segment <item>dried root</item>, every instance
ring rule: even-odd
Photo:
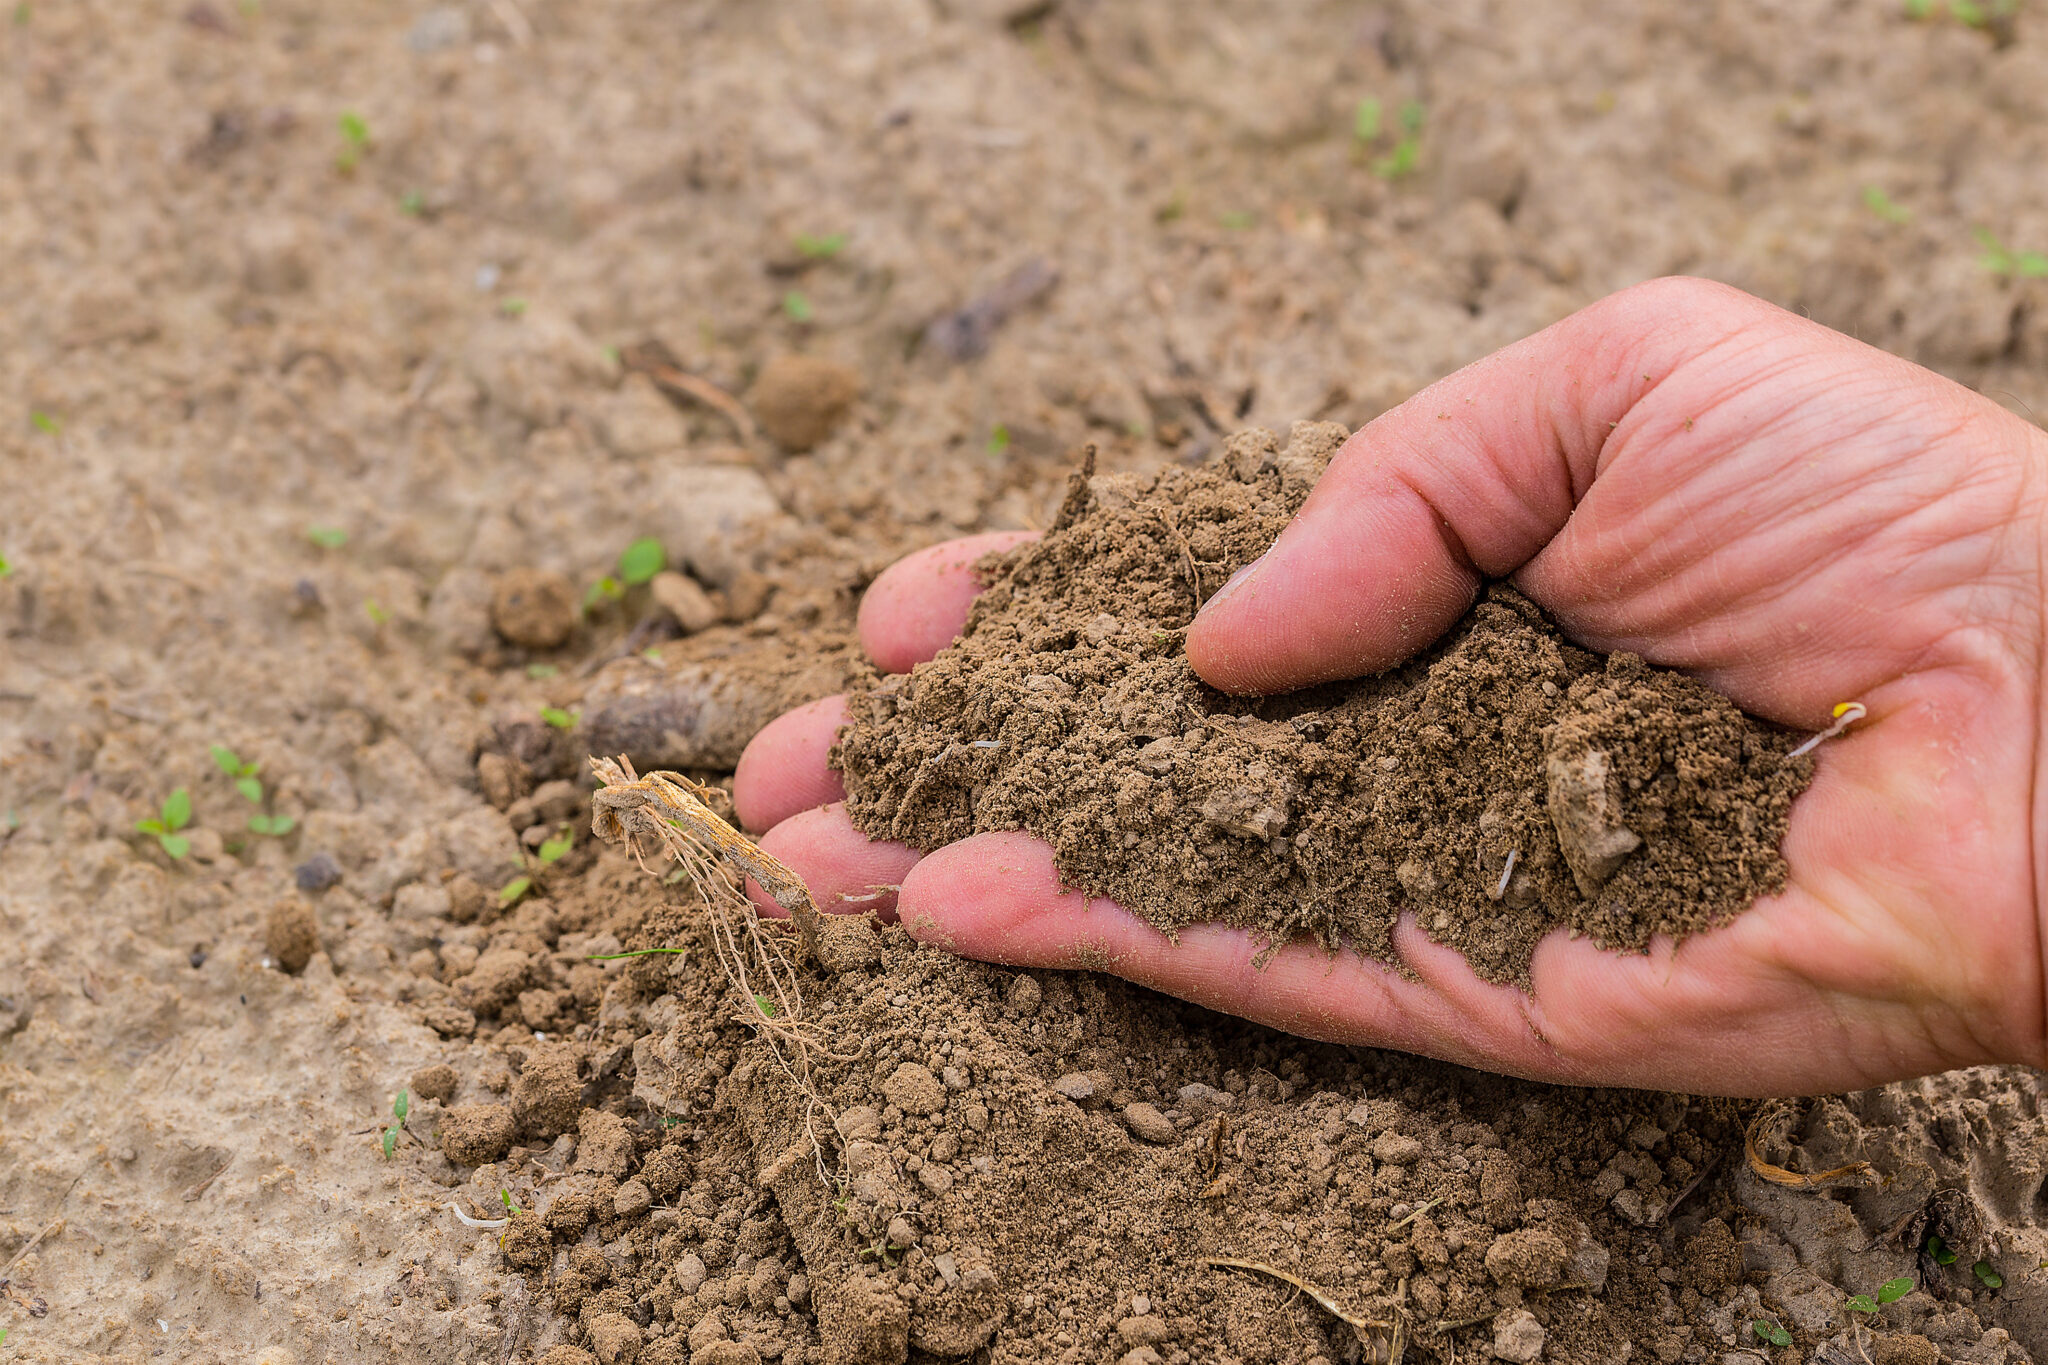
[[[1780,1105],[1767,1105],[1752,1121],[1745,1132],[1745,1152],[1750,1169],[1759,1179],[1788,1188],[1820,1189],[1847,1184],[1869,1184],[1875,1179],[1869,1162],[1859,1161],[1826,1171],[1809,1174],[1796,1172],[1765,1160],[1760,1152],[1758,1139],[1767,1124],[1773,1125],[1790,1111]]]

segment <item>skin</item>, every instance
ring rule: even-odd
[[[837,697],[780,718],[753,741],[735,783],[740,814],[830,909],[893,909],[914,936],[974,958],[1043,968],[1085,966],[1302,1035],[1400,1049],[1528,1078],[1753,1096],[1843,1090],[1980,1062],[2047,1063],[2042,879],[2048,824],[2034,797],[2042,776],[2043,562],[2048,436],[1968,389],[1731,289],[1675,278],[1629,288],[1448,377],[1355,433],[1276,546],[1209,602],[1187,637],[1190,661],[1208,683],[1231,693],[1271,693],[1385,669],[1431,642],[1472,603],[1482,579],[1508,578],[1593,649],[1630,651],[1701,678],[1756,714],[1798,729],[1824,729],[1837,702],[1863,701],[1869,717],[1819,749],[1817,779],[1796,805],[1784,848],[1790,884],[1720,929],[1637,956],[1552,934],[1536,950],[1529,992],[1487,983],[1404,920],[1396,940],[1408,971],[1295,943],[1255,970],[1257,944],[1241,931],[1196,925],[1173,943],[1113,903],[1060,888],[1048,847],[1020,833],[980,835],[928,853],[866,840],[846,821],[839,782],[820,757],[845,714]],[[976,588],[970,565],[1010,536],[979,536],[911,555],[876,580],[860,612],[862,642],[883,668],[908,669],[954,637]]]

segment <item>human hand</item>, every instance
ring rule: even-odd
[[[1382,670],[1427,646],[1472,604],[1482,578],[1508,578],[1581,643],[1689,671],[1759,717],[1819,730],[1838,701],[1863,701],[1869,717],[1826,746],[1785,838],[1788,886],[1716,930],[1632,956],[1552,933],[1530,962],[1531,991],[1487,983],[1404,917],[1395,942],[1412,977],[1358,955],[1295,942],[1253,968],[1260,945],[1242,930],[1196,924],[1173,942],[1116,904],[1061,889],[1049,848],[1024,833],[983,834],[929,853],[865,839],[847,821],[826,755],[846,710],[834,697],[783,716],[755,738],[735,778],[738,813],[831,909],[895,908],[912,935],[974,958],[1039,967],[1106,969],[1146,986],[1308,1036],[1405,1050],[1543,1080],[1754,1095],[1844,1089],[1981,1061],[2048,1062],[2041,882],[2048,825],[2034,798],[2042,774],[2043,512],[2048,436],[1957,384],[1720,285],[1663,279],[1622,292],[1445,379],[1355,433],[1275,547],[1210,600],[1186,640],[1190,661],[1206,681],[1230,693],[1276,692]],[[861,609],[862,642],[882,669],[901,672],[943,648],[965,621],[977,558],[1020,538],[1008,533],[960,540],[908,557],[875,581]]]

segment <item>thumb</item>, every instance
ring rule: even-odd
[[[1204,607],[1186,638],[1189,660],[1204,680],[1227,693],[1268,693],[1372,673],[1397,664],[1431,643],[1473,603],[1481,578],[1504,577],[1524,565],[1564,527],[1599,472],[1610,436],[1661,377],[1739,334],[1815,326],[1731,288],[1695,279],[1663,279],[1626,289],[1430,386],[1352,435],[1297,516],[1266,555],[1239,573]]]

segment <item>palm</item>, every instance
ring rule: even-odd
[[[900,910],[912,932],[970,956],[1039,966],[1099,966],[1180,996],[1316,1037],[1386,1045],[1531,1077],[1749,1093],[1848,1087],[1968,1062],[2042,1058],[2042,961],[2032,835],[2041,634],[2039,433],[1952,384],[1729,292],[1674,281],[1622,296],[1447,379],[1355,436],[1281,542],[1190,633],[1189,656],[1208,680],[1235,691],[1276,691],[1384,667],[1427,643],[1469,603],[1476,576],[1510,576],[1580,640],[1694,672],[1761,716],[1817,728],[1838,700],[1864,701],[1871,718],[1826,749],[1785,841],[1789,886],[1719,930],[1636,957],[1553,935],[1535,953],[1531,993],[1481,982],[1458,956],[1403,922],[1396,941],[1411,975],[1300,943],[1253,969],[1256,946],[1240,931],[1197,925],[1174,943],[1111,903],[1060,891],[1049,848],[1021,834],[982,835],[926,856],[864,840],[829,801],[840,793],[822,757],[843,710],[831,701],[785,717],[756,740],[738,777],[740,809],[825,900],[865,909],[872,885],[901,884]],[[863,608],[863,637],[882,666],[903,669],[940,648],[964,620],[981,538],[909,558],[877,584]],[[1683,290],[1687,328],[1660,326],[1675,302],[1649,292]]]

